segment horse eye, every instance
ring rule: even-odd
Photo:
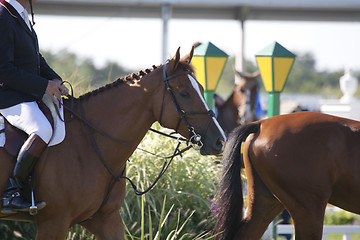
[[[185,91],[181,91],[183,92],[180,92],[180,96],[185,98],[189,98],[190,96],[189,92]]]

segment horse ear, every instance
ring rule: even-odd
[[[215,93],[214,96],[215,107],[216,106],[218,108],[222,107],[225,103],[225,100],[221,97]]]
[[[235,68],[236,67],[233,67],[235,74],[242,78],[246,78],[246,74],[245,74],[242,72],[237,71]]]
[[[193,56],[195,46],[194,48],[194,45],[193,45],[190,52],[184,57],[183,58],[182,60],[189,64],[190,64],[191,61]]]
[[[242,81],[243,77],[242,73],[236,70],[236,68],[233,64],[232,68],[233,66],[233,70],[235,74],[235,84],[238,84]]]
[[[176,53],[173,57],[172,60],[174,60],[173,66],[173,70],[175,70],[178,66],[178,64],[180,60],[180,48],[179,46]]]
[[[259,71],[256,71],[252,73],[248,73],[240,72],[236,70],[235,66],[233,66],[233,71],[234,69],[235,74],[242,78],[246,79],[251,78],[258,78],[260,75]]]
[[[253,73],[253,77],[256,78],[258,78],[260,76],[260,72],[258,71],[257,71]]]

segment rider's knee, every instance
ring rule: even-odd
[[[53,130],[51,125],[48,121],[47,124],[42,124],[41,129],[40,127],[37,131],[33,132],[38,135],[44,142],[49,143],[51,139],[53,134]]]

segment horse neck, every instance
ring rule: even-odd
[[[232,93],[221,107],[219,107],[218,112],[218,120],[220,124],[227,134],[237,126],[237,125],[236,121],[238,112],[237,108],[234,104],[234,93]]]
[[[86,119],[95,127],[117,139],[130,145],[131,147],[120,146],[123,155],[129,157],[143,138],[151,126],[156,120],[153,113],[153,104],[152,97],[159,87],[159,77],[157,73],[152,72],[137,80],[133,79],[109,88],[95,95],[91,95],[86,99],[80,100],[85,113]],[[111,146],[117,149],[113,151],[119,152],[119,146],[115,143],[108,143],[107,150]],[[112,149],[108,154],[112,155]],[[98,140],[103,142],[103,139]]]
[[[250,89],[250,103],[252,111],[255,111],[255,104],[258,91],[258,86],[256,85]]]
[[[239,115],[239,117],[245,119],[245,122],[251,122],[256,120],[256,105],[255,107],[258,89],[257,85],[254,85],[245,92],[238,95],[237,98],[241,100],[240,101],[238,100],[240,103],[238,107]]]

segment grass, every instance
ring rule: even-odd
[[[153,231],[153,227],[151,214],[150,205],[146,205],[148,206],[148,233],[145,234],[146,229],[145,228],[145,207],[144,196],[141,196],[142,205],[141,212],[141,234],[140,238],[137,238],[131,234],[128,228],[125,223],[124,223],[126,231],[126,239],[130,239],[133,240],[137,239],[144,240],[146,239],[151,240],[160,240],[160,238],[162,231],[163,227],[168,219],[173,209],[174,205],[172,206],[166,215],[165,216],[166,195],[164,198],[159,224],[156,232],[154,237]],[[181,240],[182,239],[188,234],[186,233],[182,234],[181,236],[184,226],[189,222],[187,221],[191,218],[192,214],[182,223],[180,223],[180,212],[178,209],[178,216],[176,228],[169,232],[169,233],[166,237],[166,239],[172,240],[177,238],[179,235]]]
[[[141,237],[142,224],[142,220],[146,219],[145,225],[145,229],[149,229],[149,224],[156,226],[162,225],[161,232],[161,239],[165,239],[172,232],[174,235],[170,239],[180,239],[179,234],[175,234],[176,230],[180,228],[180,223],[187,222],[183,227],[181,224],[181,230],[188,234],[182,239],[190,239],[197,236],[207,230],[211,230],[214,223],[211,211],[211,205],[220,172],[219,166],[215,163],[214,158],[200,156],[199,151],[191,150],[184,154],[183,158],[177,157],[174,159],[168,170],[163,176],[154,188],[143,197],[144,202],[149,206],[148,211],[140,211],[142,208],[142,201],[141,197],[135,195],[131,187],[128,184],[126,200],[121,210],[122,216],[128,227],[129,232],[134,236]],[[131,158],[127,168],[127,176],[133,180],[140,190],[143,190],[152,184],[162,167],[163,159],[152,156],[142,151],[137,150]],[[177,142],[160,136],[150,131],[139,146],[161,155],[171,155]],[[166,222],[162,222],[162,214],[164,211],[168,213]],[[166,207],[163,201],[166,195]],[[160,128],[156,123],[154,128]]]
[[[200,156],[199,152],[194,150],[190,150],[181,157],[175,157],[167,171],[152,190],[143,196],[137,196],[129,184],[127,186],[127,192],[125,201],[120,211],[125,225],[127,240],[185,240],[190,239],[197,240],[202,239],[204,240],[212,238],[210,231],[213,228],[214,220],[211,209],[212,199],[215,193],[216,186],[220,170],[213,157],[206,157]],[[133,181],[141,192],[151,185],[158,175],[162,167],[164,159],[149,154],[141,150],[136,150],[129,160],[127,167],[127,176]],[[149,132],[138,147],[142,148],[162,156],[167,156],[172,154],[177,143],[177,141]],[[67,238],[73,240],[96,239],[84,229],[78,226],[74,226],[69,232]],[[160,129],[159,124],[154,124],[153,128]]]
[[[214,219],[211,210],[212,199],[215,193],[217,183],[220,170],[213,157],[204,157],[200,155],[198,151],[190,150],[181,157],[175,157],[167,171],[152,190],[142,196],[137,196],[132,189],[130,184],[127,185],[127,192],[125,201],[120,211],[125,226],[126,240],[164,240],[211,239],[212,237],[210,232],[214,224]],[[127,175],[135,184],[141,192],[151,185],[158,175],[162,167],[164,159],[152,155],[140,150],[136,150],[129,160],[127,167]],[[172,154],[175,148],[177,141],[164,137],[152,132],[149,132],[138,147],[162,156],[168,156]],[[67,239],[72,240],[95,239],[92,235],[82,228],[78,226],[74,226],[69,232]],[[154,124],[153,128],[163,131],[158,124]],[[184,143],[181,148],[185,147]]]
[[[180,209],[177,210],[177,217],[176,228],[172,230],[166,235],[162,237],[162,231],[164,226],[168,220],[171,213],[174,209],[174,205],[173,204],[165,215],[166,197],[165,195],[163,202],[163,206],[161,212],[159,224],[157,227],[153,226],[150,205],[146,205],[148,206],[148,231],[146,234],[147,228],[146,230],[145,217],[145,206],[146,204],[144,200],[144,196],[141,196],[141,203],[142,201],[141,210],[141,233],[140,238],[134,236],[130,233],[129,229],[125,223],[124,223],[126,234],[126,240],[161,240],[159,239],[174,240],[178,239],[181,240],[185,239],[200,240],[209,240],[213,238],[209,232],[204,232],[192,238],[191,239],[191,235],[183,231],[185,227],[188,223],[195,212],[194,210],[182,223],[181,220],[181,216]],[[154,237],[153,229],[157,230]]]
[[[341,234],[328,234],[327,236],[327,240],[343,240],[343,235]],[[352,240],[360,240],[360,234],[352,234],[351,237]]]

